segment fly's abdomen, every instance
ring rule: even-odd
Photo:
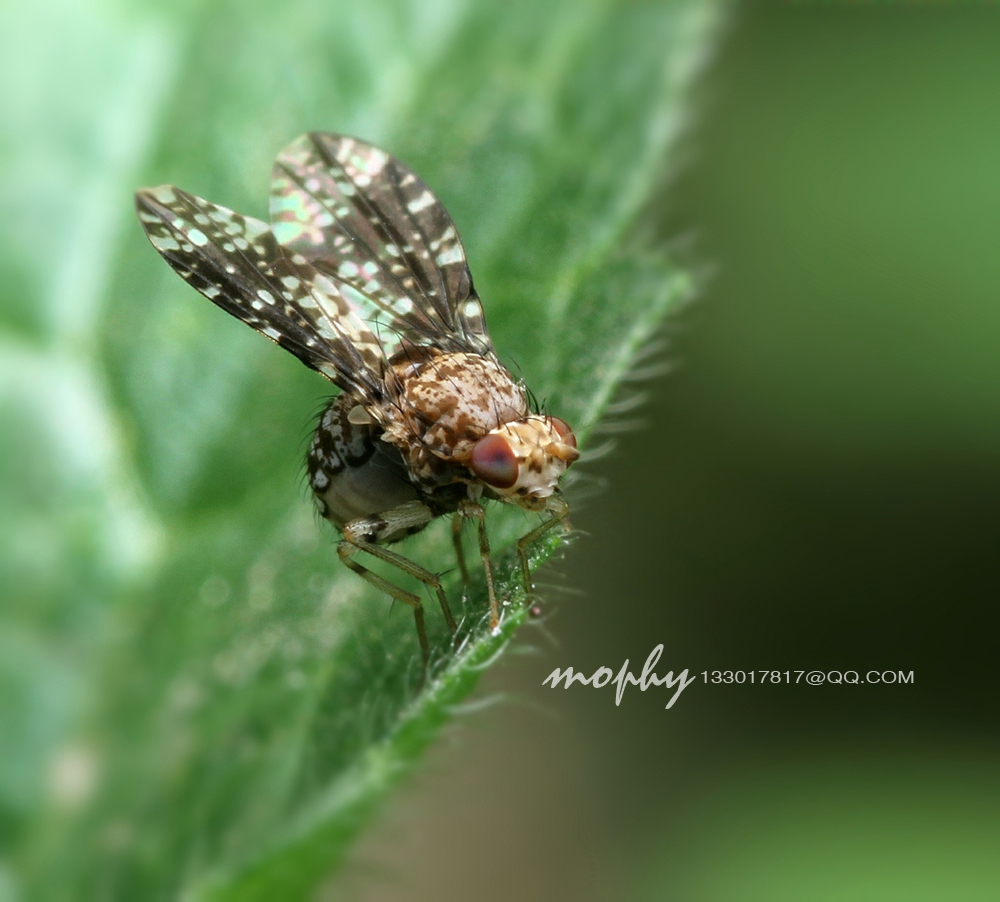
[[[419,499],[419,492],[409,478],[399,450],[377,437],[377,427],[367,423],[351,423],[349,414],[358,404],[346,393],[335,398],[322,414],[311,445],[307,462],[310,483],[321,514],[338,527],[354,519],[390,511],[404,503]]]

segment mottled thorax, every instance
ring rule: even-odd
[[[393,366],[400,382],[399,404],[390,411],[390,421],[384,424],[385,438],[414,460],[425,458],[427,451],[444,461],[463,462],[468,461],[476,441],[505,423],[524,418],[528,413],[527,399],[523,388],[499,362],[492,358],[470,353],[442,353],[422,359],[404,359]]]

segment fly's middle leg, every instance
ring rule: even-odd
[[[499,606],[496,593],[491,558],[491,550],[486,529],[485,510],[481,504],[476,501],[463,500],[458,507],[457,516],[476,520],[478,527],[479,549],[484,568],[486,578],[490,610],[490,630],[496,630],[499,624]]]
[[[452,538],[455,554],[458,564],[463,584],[467,589],[470,581],[464,551],[462,544],[462,527],[464,520],[462,513],[455,513],[452,518]]]

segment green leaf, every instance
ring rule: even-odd
[[[0,651],[0,845],[0,888],[44,898],[301,899],[328,875],[387,790],[410,768],[527,616],[509,551],[533,521],[516,511],[490,510],[490,526],[507,613],[499,635],[489,635],[481,577],[463,604],[462,648],[455,655],[440,612],[427,605],[435,663],[424,687],[412,618],[338,564],[333,531],[315,516],[299,475],[311,418],[330,391],[326,382],[189,290],[146,243],[130,209],[135,186],[168,182],[250,215],[265,217],[270,160],[285,143],[307,129],[354,133],[385,147],[411,165],[440,194],[462,233],[496,345],[548,407],[589,435],[634,357],[671,305],[688,293],[691,280],[668,261],[649,214],[681,124],[684,93],[711,36],[718,9],[707,1],[389,2],[374,4],[223,2],[163,9],[95,0],[79,11],[48,1],[13,11],[0,48],[11,65],[3,132],[26,139],[4,145],[0,328],[0,532]],[[439,523],[401,546],[405,554],[441,572],[455,568],[447,525]],[[555,535],[535,551],[539,563],[561,544]],[[462,594],[451,573],[449,597]]]

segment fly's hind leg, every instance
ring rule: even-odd
[[[344,564],[375,587],[412,608],[425,666],[429,660],[429,648],[424,620],[423,606],[420,597],[405,590],[377,574],[355,560],[355,555],[362,551],[388,563],[419,580],[435,591],[449,627],[453,633],[457,627],[438,576],[395,552],[380,546],[380,542],[394,541],[423,528],[434,516],[430,508],[419,502],[409,502],[391,511],[350,521],[342,527],[343,539],[338,546],[338,554]]]
[[[549,498],[546,510],[551,514],[550,518],[544,521],[538,526],[516,542],[527,598],[531,598],[533,594],[532,578],[527,553],[528,547],[557,525],[565,523],[569,512],[569,507],[564,500],[554,495]]]

